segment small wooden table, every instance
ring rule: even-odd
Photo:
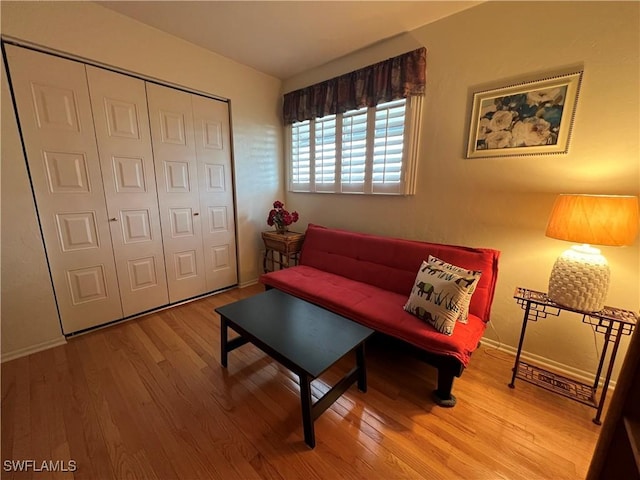
[[[298,298],[273,289],[216,309],[221,318],[221,365],[227,368],[228,352],[250,342],[299,376],[304,438],[307,445],[313,449],[315,444],[314,421],[342,395],[355,382],[361,392],[367,391],[365,356],[365,340],[374,333],[371,329]],[[355,351],[356,365],[335,385],[313,404],[310,383],[351,351]],[[228,327],[240,334],[232,340],[228,338]]]
[[[265,273],[278,269],[286,268],[290,266],[297,265],[301,248],[305,237],[304,233],[292,232],[278,233],[275,231],[263,231],[262,237],[265,247],[265,251],[263,259],[263,269]]]

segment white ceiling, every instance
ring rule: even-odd
[[[99,4],[110,9],[283,80],[383,40],[414,29],[481,3],[480,1],[100,1]]]

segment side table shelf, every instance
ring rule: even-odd
[[[538,386],[592,407],[597,407],[596,396],[596,390],[591,386],[570,378],[549,371],[537,366],[526,363],[520,360],[516,377]]]
[[[521,333],[511,381],[508,387],[515,388],[515,379],[519,378],[535,385],[597,409],[593,422],[597,425],[601,425],[601,416],[621,338],[625,335],[631,335],[635,328],[639,316],[634,312],[613,307],[605,306],[600,312],[585,312],[572,309],[555,303],[549,299],[546,293],[519,287],[514,292],[514,298],[524,311]],[[549,371],[521,360],[521,355],[528,322],[536,322],[549,316],[559,316],[562,311],[574,312],[582,315],[582,322],[594,326],[596,332],[605,336],[605,341],[595,376],[595,382],[591,385],[585,384],[576,380]],[[609,349],[609,344],[613,345],[610,353],[603,385],[599,399],[597,394],[598,388]]]
[[[265,231],[261,233],[265,248],[263,259],[263,269],[265,273],[272,271],[289,267],[297,264],[305,235],[304,233],[292,232],[278,233],[275,231]]]

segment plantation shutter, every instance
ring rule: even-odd
[[[337,128],[336,115],[331,115],[314,120],[315,143],[314,148],[315,167],[314,178],[316,191],[332,192],[336,191],[337,177],[336,167],[337,163],[336,152],[336,132]]]
[[[291,149],[290,178],[291,185],[290,186],[292,191],[309,191],[311,186],[311,123],[308,119],[307,121],[297,123],[291,126],[291,140],[289,143]]]
[[[284,94],[283,117],[286,128],[289,165],[289,184],[291,191],[409,195],[415,193],[417,159],[422,99],[425,90],[426,70],[426,49],[423,47],[328,80]]]
[[[361,109],[345,113],[342,119],[342,138],[341,161],[341,189],[344,192],[359,193],[364,193],[365,183],[365,172],[367,156],[367,128],[368,118],[367,107]]]
[[[404,193],[403,178],[404,141],[406,104],[404,100],[377,105],[375,112],[375,122],[373,136],[373,144],[371,188],[372,193]]]

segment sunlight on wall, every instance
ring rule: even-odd
[[[280,127],[275,125],[268,128],[257,125],[244,125],[234,129],[234,141],[237,154],[246,160],[241,164],[237,164],[235,169],[238,201],[239,211],[237,220],[239,229],[247,240],[239,251],[239,255],[243,269],[241,282],[247,282],[257,278],[258,272],[258,265],[261,265],[260,253],[263,247],[259,232],[267,228],[265,221],[272,197],[282,197],[281,190],[281,179],[283,178],[282,163],[277,161],[277,157],[274,152],[280,152]]]
[[[304,222],[427,241],[501,249],[499,279],[492,311],[492,323],[504,345],[517,346],[523,312],[512,298],[516,285],[545,291],[555,258],[570,245],[544,236],[547,220],[556,196],[561,193],[640,194],[640,93],[638,89],[640,82],[640,5],[635,2],[554,2],[552,15],[534,2],[489,2],[366,49],[284,82],[285,92],[335,76],[422,46],[427,48],[427,81],[420,144],[417,195],[405,198],[383,198],[287,193],[287,205],[298,210]],[[473,86],[491,84],[498,86],[506,79],[558,69],[583,63],[584,72],[568,154],[472,159],[465,158],[470,109],[470,95]],[[561,319],[539,322],[531,331],[524,349],[573,368],[593,372],[597,366],[592,329],[578,321]],[[633,247],[603,247],[603,253],[611,264],[612,275],[608,304],[637,311],[640,305],[640,251],[637,240]],[[530,24],[539,26],[539,35],[523,35],[518,18],[526,18]],[[499,42],[486,29],[490,25],[500,25]],[[487,329],[486,337],[497,339],[494,330]]]

